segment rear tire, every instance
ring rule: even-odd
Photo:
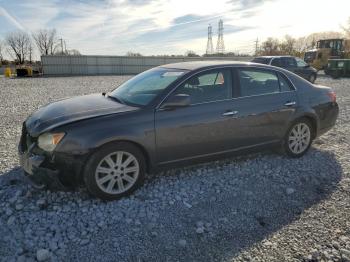
[[[313,132],[314,132],[312,124],[309,120],[303,118],[296,121],[291,125],[286,134],[284,140],[283,147],[284,151],[287,155],[291,157],[296,158],[303,156],[309,149],[312,143],[313,137]]]
[[[132,144],[124,142],[120,142],[116,143],[110,144],[104,146],[93,154],[88,161],[85,168],[84,179],[88,192],[94,196],[104,200],[115,200],[130,194],[143,184],[146,167],[145,159],[140,149]]]

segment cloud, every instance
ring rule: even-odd
[[[268,36],[282,36],[288,33],[292,35],[306,34],[315,30],[332,30],[345,22],[349,14],[346,8],[327,7],[326,0],[232,0],[201,1],[197,0],[114,0],[35,0],[27,1],[13,0],[0,2],[0,17],[2,25],[0,29],[0,38],[10,30],[17,29],[28,31],[35,31],[42,28],[56,28],[59,36],[65,40],[69,49],[78,49],[84,54],[124,54],[129,50],[146,54],[153,54],[168,53],[183,54],[188,48],[202,54],[205,50],[208,24],[212,24],[214,47],[216,42],[218,19],[224,19],[224,37],[227,51],[240,49],[245,50],[253,50],[253,41],[258,37],[262,39]],[[309,10],[317,5],[326,7],[319,8],[317,14],[310,14]],[[339,7],[348,5],[348,0],[339,0]],[[309,24],[311,17],[314,22]],[[324,5],[319,2],[324,1]]]
[[[7,10],[0,6],[0,16],[4,17],[5,18],[13,25],[18,29],[21,30],[23,30],[24,32],[25,28],[19,21],[18,22],[16,18],[7,12]]]

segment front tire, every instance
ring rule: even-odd
[[[313,128],[311,122],[306,119],[301,119],[294,122],[288,130],[286,135],[285,135],[283,147],[285,152],[288,156],[296,158],[303,156],[307,152],[310,147],[312,143],[313,137]]]
[[[105,145],[93,154],[88,161],[85,168],[84,179],[88,191],[94,196],[104,200],[115,200],[125,196],[129,195],[139,187],[141,186],[144,180],[145,172],[146,168],[145,159],[141,151],[135,146],[129,143],[121,142]]]

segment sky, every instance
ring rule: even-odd
[[[0,0],[0,39],[4,39],[8,33],[17,30],[21,30],[31,33],[43,28],[56,28],[59,37],[65,39],[67,49],[78,49],[82,54],[101,55],[125,55],[128,51],[140,53],[144,55],[175,54],[184,54],[188,49],[200,54],[205,53],[207,40],[207,28],[210,23],[213,28],[213,44],[215,49],[217,39],[218,20],[222,19],[224,23],[224,39],[226,51],[245,53],[253,53],[255,45],[254,41],[258,38],[260,42],[270,36],[280,38],[287,34],[295,37],[304,36],[313,32],[330,31],[341,31],[341,25],[345,25],[350,15],[350,0],[217,0],[213,1],[203,0],[58,0]]]

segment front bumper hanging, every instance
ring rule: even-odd
[[[45,156],[40,155],[36,155],[29,152],[21,152],[19,149],[19,154],[20,164],[24,170],[24,174],[32,186],[38,189],[62,190],[66,190],[66,188],[61,182],[59,178],[59,170],[54,170],[41,166],[45,160]]]

